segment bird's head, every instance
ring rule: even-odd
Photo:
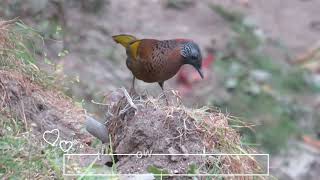
[[[190,41],[182,44],[180,51],[181,56],[183,57],[184,61],[185,64],[189,64],[193,66],[199,73],[202,79],[204,78],[201,68],[202,62],[202,58],[199,46],[195,43],[191,41]]]

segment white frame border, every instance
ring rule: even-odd
[[[172,176],[170,177],[179,176],[185,176],[192,177],[197,176],[216,177],[221,176],[219,177],[238,176],[269,176],[270,174],[270,154],[146,154],[143,156],[150,156],[148,155],[155,156],[159,156],[163,155],[168,156],[215,156],[267,156],[267,173],[265,174],[165,174],[162,176]],[[137,156],[137,153],[133,154],[102,154],[96,153],[98,154],[63,154],[63,176],[107,176],[111,177],[120,176],[147,176],[151,174],[152,173],[146,174],[66,174],[65,171],[65,156],[80,156],[84,155],[95,156],[107,155],[109,156],[113,155],[126,156]]]

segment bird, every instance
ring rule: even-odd
[[[194,41],[187,39],[171,39],[167,40],[147,39],[139,39],[132,35],[124,34],[120,34],[112,36],[113,40],[117,43],[121,44],[125,48],[127,57],[126,62],[127,68],[133,73],[132,85],[131,89],[135,92],[134,86],[136,78],[145,82],[150,83],[158,83],[163,92],[164,90],[164,82],[172,77],[179,71],[180,67],[187,64],[193,66],[199,74],[202,79],[204,78],[201,68],[202,64],[202,58],[200,49],[198,45]]]
[[[177,74],[176,78],[176,82],[178,86],[178,89],[181,95],[183,96],[191,92],[194,85],[201,80],[202,80],[198,75],[196,72],[191,71],[191,69],[187,67],[182,67]],[[205,79],[208,78],[208,74],[212,71],[210,71],[211,67],[215,60],[215,56],[211,53],[209,53],[202,61],[202,71],[206,77]]]

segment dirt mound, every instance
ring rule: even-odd
[[[106,102],[108,104],[107,113],[108,118],[106,123],[111,140],[112,148],[116,154],[134,154],[141,153],[145,155],[141,159],[136,156],[121,155],[117,157],[119,161],[116,163],[119,173],[131,174],[134,173],[150,173],[154,168],[158,169],[165,174],[190,174],[192,167],[197,167],[197,173],[211,173],[236,174],[253,172],[259,169],[255,161],[249,158],[243,158],[227,156],[210,156],[188,155],[186,154],[221,153],[243,153],[244,151],[240,144],[240,138],[236,131],[228,125],[228,117],[214,109],[205,107],[200,109],[190,109],[183,106],[176,94],[168,99],[174,99],[168,107],[162,98],[152,98],[145,95],[141,96],[136,95],[131,98],[123,88],[112,93],[107,97]],[[149,156],[143,153],[150,153],[155,155]],[[180,155],[170,155],[172,154],[182,154]]]
[[[149,173],[158,174],[190,174],[219,173],[228,174],[257,173],[259,166],[254,160],[248,157],[226,156],[202,156],[189,154],[216,153],[243,153],[248,152],[241,146],[239,134],[228,125],[228,117],[214,109],[205,107],[200,109],[190,109],[183,106],[176,92],[171,93],[169,105],[161,98],[153,98],[146,95],[135,95],[131,97],[124,88],[111,93],[106,100],[107,107],[106,111],[107,119],[106,126],[113,154],[119,154],[115,163],[119,174]],[[0,68],[0,112],[9,116],[17,116],[24,124],[24,131],[32,131],[40,140],[43,132],[47,130],[60,129],[60,137],[67,139],[80,139],[85,144],[90,137],[83,129],[85,113],[83,109],[75,106],[71,100],[53,87],[47,88],[37,82],[37,78],[42,76],[39,71],[34,69],[34,64],[28,64],[14,54],[5,51],[0,54],[1,64],[8,64]],[[10,46],[6,33],[0,33],[0,47]],[[139,158],[125,155],[150,152],[151,156]],[[15,42],[10,41],[14,45],[7,47],[15,52]],[[90,153],[90,147],[86,147],[83,152]],[[33,69],[31,73],[26,72]]]
[[[32,54],[28,54],[26,49],[19,49],[21,45],[26,40],[23,34],[16,33],[14,28],[10,28],[19,20],[16,19],[6,21],[0,21],[0,112],[14,116],[23,121],[25,131],[29,131],[32,127],[33,133],[40,134],[47,130],[59,129],[62,137],[76,137],[80,139],[87,137],[89,137],[89,134],[85,135],[81,131],[85,117],[85,113],[83,109],[75,106],[71,99],[66,96],[53,85],[54,81],[49,81],[49,75],[39,69],[33,64],[29,62],[25,62],[25,59],[33,57]],[[50,87],[45,87],[51,83]],[[20,55],[25,52],[24,56]]]
[[[51,130],[57,128],[60,130],[61,136],[70,138],[74,136],[80,139],[87,137],[89,137],[80,132],[83,127],[84,117],[84,110],[75,106],[68,98],[60,93],[53,90],[46,90],[41,87],[22,75],[22,74],[11,71],[0,71],[0,83],[1,111],[7,109],[13,114],[18,116],[20,119],[24,120],[25,127],[27,131],[32,126],[34,132],[42,133],[47,130]]]

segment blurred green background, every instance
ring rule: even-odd
[[[306,1],[299,0],[267,1],[236,0],[232,1],[205,0],[201,1],[183,0],[75,0],[5,0],[0,2],[0,18],[10,19],[18,16],[24,23],[30,26],[43,37],[44,42],[33,42],[39,46],[30,47],[39,58],[37,65],[60,78],[69,76],[62,84],[66,93],[74,98],[92,113],[103,116],[101,110],[91,100],[100,102],[105,94],[122,86],[129,87],[132,76],[125,66],[125,55],[122,49],[115,44],[110,37],[115,34],[126,33],[145,38],[169,39],[174,38],[189,38],[199,43],[205,57],[209,54],[214,55],[214,61],[208,68],[208,79],[193,84],[192,89],[183,95],[184,102],[189,106],[211,105],[220,108],[224,112],[246,123],[250,128],[239,128],[243,143],[273,155],[271,163],[274,168],[273,173],[284,179],[296,179],[302,177],[311,177],[320,165],[319,157],[310,148],[320,149],[302,139],[306,136],[312,138],[315,142],[319,141],[320,131],[320,36],[320,3],[314,0]],[[160,93],[158,86],[139,82],[137,86],[141,92],[146,88],[153,96]],[[183,90],[183,86],[174,77],[167,85],[168,89]],[[303,162],[305,166],[297,169],[290,167],[300,158],[302,162],[305,156],[312,157]],[[240,124],[231,124],[236,128]]]

